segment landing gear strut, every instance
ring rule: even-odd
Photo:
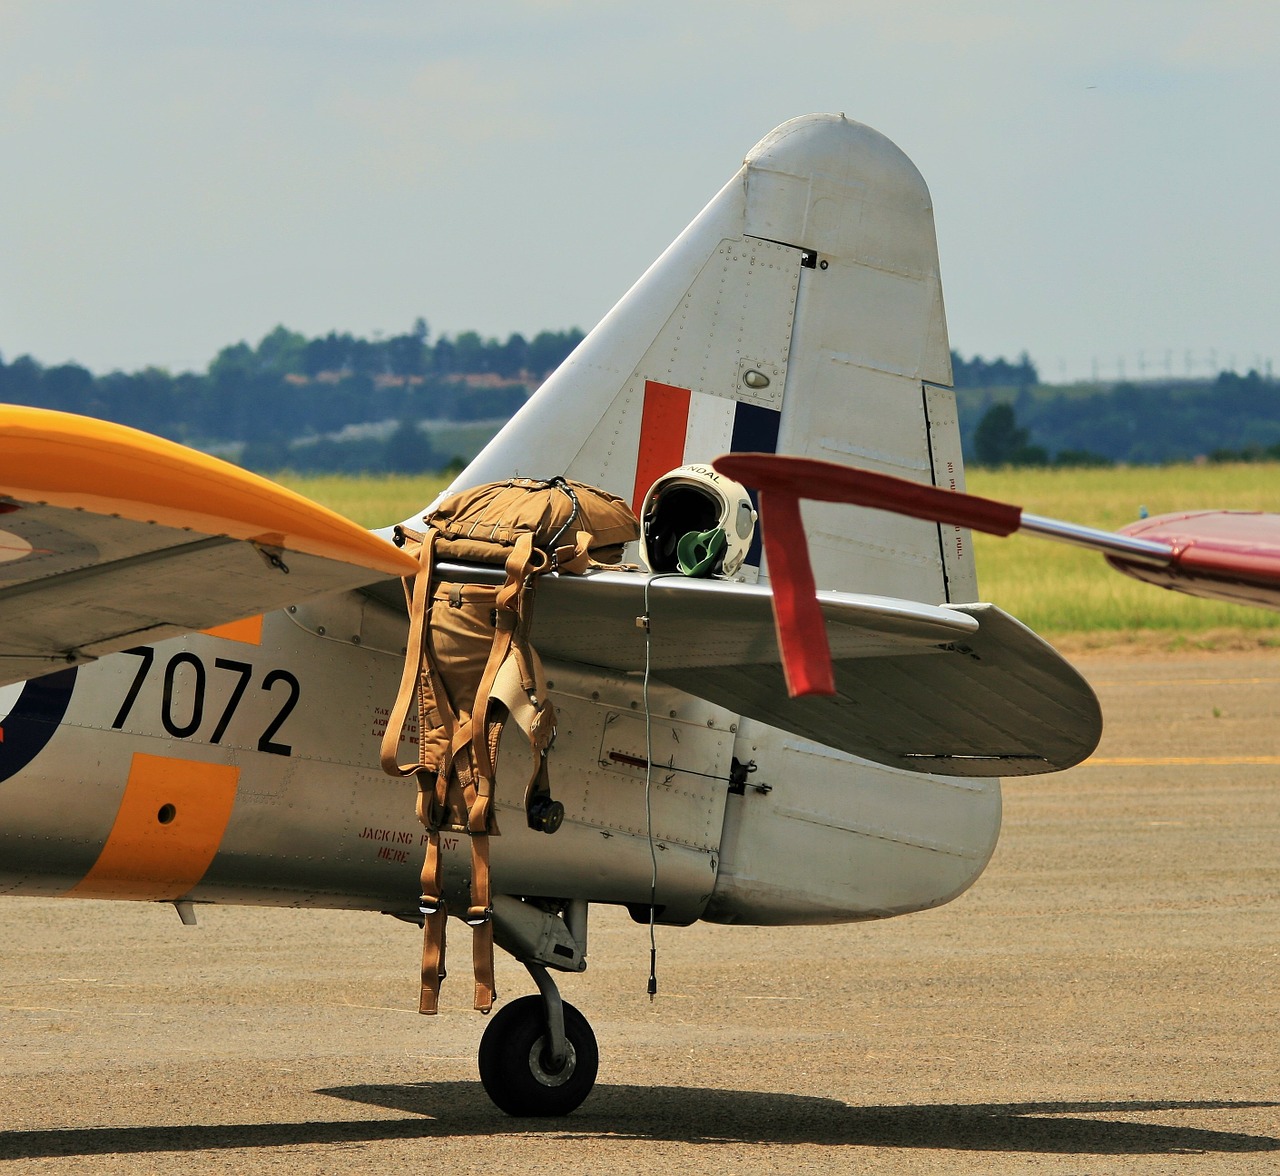
[[[539,995],[522,996],[496,1013],[481,1038],[478,1057],[480,1077],[485,1090],[500,1109],[513,1116],[563,1116],[582,1104],[594,1084],[598,1065],[598,1050],[594,1033],[585,1018],[575,1007],[563,1001],[545,966],[525,960],[525,965],[540,989]]]

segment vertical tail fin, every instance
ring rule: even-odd
[[[950,361],[930,197],[919,172],[899,149],[877,132],[837,115],[813,115],[791,120],[761,140],[737,173],[457,480],[459,486],[508,477],[566,475],[600,485],[638,505],[649,485],[660,475],[686,462],[707,462],[723,452],[766,451],[818,457],[952,488],[964,488],[953,394]],[[818,586],[936,601],[977,597],[967,532],[843,506],[806,504],[805,523]]]

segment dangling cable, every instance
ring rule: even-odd
[[[651,859],[651,892],[649,908],[650,968],[647,992],[652,1003],[657,991],[656,962],[656,895],[658,868],[656,845],[653,832],[652,801],[653,754],[652,739],[652,718],[649,700],[649,687],[651,672],[651,623],[649,596],[651,583],[665,575],[669,577],[679,573],[650,573],[646,579],[644,589],[644,613],[636,622],[645,631],[645,662],[642,691],[645,725],[646,753],[645,799],[646,827]]]
[[[643,623],[645,634],[645,664],[642,689],[645,724],[646,752],[645,806],[647,835],[651,858],[651,892],[649,909],[650,970],[647,989],[650,1001],[654,1000],[657,990],[656,963],[656,930],[655,923],[657,878],[658,866],[653,831],[651,790],[652,786],[652,727],[649,691],[651,664],[651,627],[649,597],[649,589],[654,578],[652,574],[645,581]]]

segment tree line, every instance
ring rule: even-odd
[[[251,468],[321,470],[397,469],[412,472],[443,467],[462,456],[435,448],[420,422],[499,422],[506,420],[584,337],[577,329],[541,332],[530,340],[516,333],[501,341],[468,331],[430,341],[426,322],[419,318],[410,331],[387,338],[368,339],[337,332],[310,338],[279,325],[254,346],[241,342],[222,348],[204,371],[173,374],[158,368],[98,375],[75,363],[45,367],[25,354],[7,364],[0,355],[0,401],[78,413],[131,426],[201,448],[224,451]],[[378,425],[361,436],[343,437],[344,432]]]
[[[489,339],[472,330],[433,339],[421,317],[405,333],[372,339],[335,331],[311,338],[279,325],[253,346],[244,341],[223,347],[203,372],[170,373],[158,368],[96,375],[74,363],[45,367],[25,354],[7,364],[0,355],[0,401],[85,414],[122,423],[221,454],[264,473],[289,468],[304,472],[384,470],[411,472],[439,469],[468,459],[584,337],[577,329]],[[951,354],[964,454],[970,462],[986,465],[1156,464],[1204,456],[1211,460],[1280,458],[1280,383],[1266,376],[1223,372],[1215,379],[1050,387],[1040,383],[1036,367],[1024,352],[1016,361]]]
[[[958,390],[957,397],[964,451],[968,460],[981,465],[1047,465],[1164,464],[1201,458],[1216,461],[1280,458],[1280,381],[1251,371],[1244,375],[1223,371],[1214,380],[1170,380],[1067,388],[1022,385],[1018,390]]]
[[[1001,358],[988,361],[977,355],[967,361],[952,349],[953,386],[957,389],[1003,387],[1028,388],[1039,384],[1038,370],[1025,351],[1019,356],[1016,364]]]

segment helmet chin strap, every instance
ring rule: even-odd
[[[705,577],[713,574],[727,546],[727,538],[723,528],[716,527],[706,531],[686,533],[677,543],[677,563],[680,572],[689,577]]]

